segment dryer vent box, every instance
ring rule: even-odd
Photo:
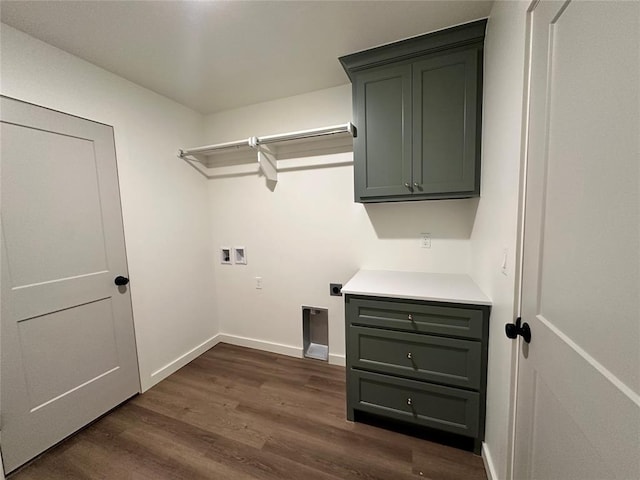
[[[323,308],[315,307],[308,307],[302,306],[303,319],[303,353],[305,358],[311,358],[319,360],[328,361],[328,310]]]

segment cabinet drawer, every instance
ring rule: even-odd
[[[349,298],[347,302],[347,317],[350,325],[356,325],[386,328],[421,333],[427,333],[466,338],[481,339],[483,331],[483,310],[462,307],[419,304],[357,298]]]
[[[350,369],[349,388],[353,389],[352,394],[354,409],[368,412],[462,435],[474,437],[479,433],[479,397],[478,393],[411,380],[396,378],[385,375]]]
[[[348,331],[348,345],[349,365],[358,368],[472,389],[479,389],[481,378],[481,342],[432,336],[427,335],[363,327],[351,325]]]

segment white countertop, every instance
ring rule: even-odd
[[[450,274],[415,272],[384,271],[376,270],[360,270],[342,287],[342,294],[348,294],[384,297],[481,305],[491,305],[491,301],[479,288],[467,274]]]

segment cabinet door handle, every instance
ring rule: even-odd
[[[409,398],[407,400],[407,405],[411,406],[412,404],[412,400],[413,399]]]
[[[405,182],[404,185],[407,189],[411,190],[411,185],[407,182]]]
[[[416,182],[415,181],[413,185],[415,188],[419,188],[421,186]]]
[[[413,356],[412,358],[412,353],[410,352],[408,353],[407,354],[407,359],[408,359],[412,360]]]
[[[413,321],[413,316],[412,314],[408,314],[408,319],[409,321]]]

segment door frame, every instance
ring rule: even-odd
[[[519,191],[517,213],[517,224],[515,256],[515,283],[513,295],[514,302],[513,319],[521,317],[523,275],[526,208],[527,180],[531,93],[531,60],[533,12],[541,0],[531,0],[526,12],[525,30],[524,74],[520,157]],[[507,441],[507,479],[514,480],[515,445],[519,373],[519,362],[522,345],[522,337],[518,336],[517,342],[512,343],[510,365],[511,363],[511,382],[509,407],[509,431]]]

